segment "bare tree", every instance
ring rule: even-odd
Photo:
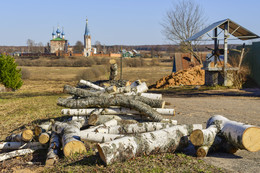
[[[82,53],[84,48],[84,46],[82,42],[81,41],[77,41],[73,48],[73,52],[76,53]]]
[[[99,52],[100,54],[101,50],[101,45],[100,41],[96,41],[95,44],[95,48],[96,46],[97,52]]]
[[[178,3],[173,6],[173,8],[168,11],[167,11],[165,19],[162,24],[163,28],[163,33],[166,37],[169,40],[180,45],[181,49],[184,51],[190,51],[197,60],[201,63],[202,63],[202,59],[201,58],[196,52],[198,44],[199,44],[198,41],[194,42],[185,42],[185,40],[201,30],[204,26],[205,20],[201,7],[193,1],[191,0],[181,0],[183,1],[178,1]]]
[[[35,46],[35,41],[34,41],[30,39],[28,39],[27,42],[28,51],[29,53],[33,51],[33,47]]]

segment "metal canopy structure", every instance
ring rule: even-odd
[[[224,55],[224,64],[223,68],[214,68],[217,74],[219,70],[224,72],[224,86],[228,86],[228,79],[227,74],[228,76],[228,71],[237,70],[239,69],[237,68],[231,68],[227,67],[228,53],[228,38],[232,35],[237,38],[241,40],[246,40],[260,38],[260,37],[252,32],[241,26],[229,19],[225,19],[214,23],[184,41],[192,41],[197,40],[206,34],[212,39],[214,40],[214,49],[212,54],[215,58],[214,59],[214,63],[215,67],[217,66],[217,59],[219,59],[219,55],[222,54]],[[218,41],[220,38],[218,32],[218,28],[222,29],[224,32],[224,38],[223,36],[224,42],[224,49],[219,49],[219,45]],[[213,36],[209,36],[208,32],[213,31]],[[204,69],[207,70],[213,70],[211,69]]]
[[[192,36],[185,40],[186,41],[192,41],[196,40],[202,36],[213,30],[218,27],[224,30],[225,28],[225,24],[228,24],[228,28],[227,29],[229,34],[230,34],[236,37],[241,40],[247,40],[251,39],[260,38],[259,36],[248,30],[240,25],[239,25],[233,21],[229,19],[225,19],[214,23],[210,25],[204,29]],[[215,37],[210,37],[213,38]]]

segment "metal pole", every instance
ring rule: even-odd
[[[228,30],[229,24],[227,21],[224,25],[224,86],[228,86],[227,73],[227,67],[228,51],[228,45],[227,41],[228,37]]]
[[[214,30],[214,49],[216,52],[218,48],[218,44],[217,33],[218,35],[217,30],[217,26]],[[216,68],[217,62],[217,56],[214,56],[214,65]]]
[[[120,59],[120,80],[122,80],[122,65],[123,53]]]

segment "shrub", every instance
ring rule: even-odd
[[[21,77],[21,69],[17,69],[17,63],[16,65],[15,60],[12,56],[6,55],[0,55],[0,81],[5,87],[10,88],[13,90],[19,89],[21,87],[23,83]]]
[[[30,71],[28,69],[24,68],[21,69],[22,79],[24,80],[25,79],[29,79],[31,75]]]

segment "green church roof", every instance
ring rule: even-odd
[[[57,37],[59,38],[52,39],[51,41],[65,41],[67,40]]]

